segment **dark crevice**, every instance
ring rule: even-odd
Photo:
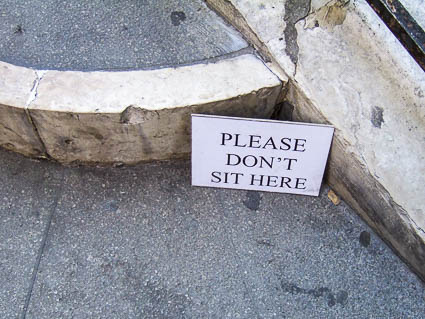
[[[286,109],[287,111],[287,104],[290,104],[286,101],[286,97],[288,92],[289,85],[289,81],[285,83],[282,83],[282,87],[281,92],[277,100],[277,104],[275,106],[272,114],[269,119],[278,120],[285,120],[292,121],[292,111],[291,114],[290,119],[286,116],[287,114]]]

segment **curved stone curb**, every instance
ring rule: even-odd
[[[191,112],[225,115],[267,118],[272,113],[281,89],[281,81],[257,58],[251,53],[213,63],[146,71],[110,72],[35,71],[0,62],[2,85],[0,89],[0,144],[7,148],[30,156],[47,157],[66,163],[74,162],[129,163],[186,156],[190,153],[190,116]]]

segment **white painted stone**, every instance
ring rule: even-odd
[[[378,18],[369,6],[362,1],[357,1],[350,6],[344,23],[331,31],[321,28],[305,29],[303,20],[298,25],[299,60],[295,80],[309,99],[318,106],[323,115],[341,132],[345,140],[349,141],[351,150],[368,168],[375,177],[389,192],[395,201],[406,210],[419,228],[425,229],[424,185],[425,181],[425,74]],[[377,106],[383,110],[383,121],[380,128],[374,126],[371,120],[373,111]]]
[[[36,71],[22,67],[15,66],[10,64],[6,63],[0,61],[0,103],[4,105],[8,105],[12,107],[25,108],[28,98],[37,78]]]
[[[11,65],[6,63],[0,62],[0,146],[31,156],[43,156],[43,147],[40,142],[26,113],[26,105],[37,78],[35,71],[28,69]]]
[[[253,55],[249,54],[230,59],[222,60],[216,63],[200,64],[175,68],[168,68],[146,71],[114,72],[71,72],[49,71],[45,74],[39,86],[37,98],[30,106],[30,110],[51,110],[64,112],[85,113],[122,113],[128,106],[133,106],[147,110],[156,110],[204,104],[228,99],[267,87],[274,87],[279,84],[277,78],[265,68],[264,64]]]

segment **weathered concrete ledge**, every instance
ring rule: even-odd
[[[111,72],[36,71],[0,62],[0,146],[34,157],[47,157],[61,162],[128,163],[188,156],[190,152],[190,116],[192,112],[201,113],[266,118],[272,114],[283,83],[253,54],[246,54],[212,63],[145,71]]]
[[[413,269],[425,281],[425,186],[425,74],[366,3],[362,0],[273,0],[263,3],[244,0],[205,0],[242,32],[245,36],[270,62],[270,66],[286,73],[290,80],[283,115],[293,110],[293,120],[332,124],[336,129],[328,171],[328,180],[332,187],[349,202]]]

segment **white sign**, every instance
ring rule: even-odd
[[[299,194],[305,195],[318,196],[320,189],[334,130],[331,126],[302,123],[214,116],[193,114],[192,119],[192,185],[201,186],[240,189]]]

